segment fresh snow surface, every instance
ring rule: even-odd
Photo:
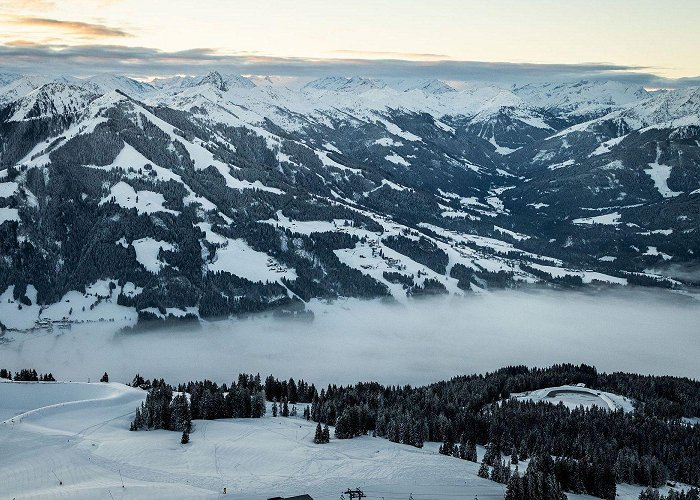
[[[508,155],[518,150],[514,149],[503,146],[501,146],[496,142],[495,137],[492,136],[489,140],[489,141],[495,148],[496,153],[502,155]]]
[[[561,403],[571,409],[578,407],[590,408],[593,407],[607,408],[613,411],[621,410],[627,413],[633,411],[634,408],[632,400],[626,397],[607,392],[591,389],[584,386],[576,385],[565,385],[563,386],[553,387],[522,393],[513,394],[510,396],[520,400],[543,401],[555,404]]]
[[[386,155],[385,158],[388,161],[397,165],[407,167],[411,164],[402,157],[394,152],[393,151],[391,155]]]
[[[658,251],[657,247],[653,246],[648,246],[646,251],[645,251],[643,255],[648,256],[660,256],[665,260],[671,260],[672,256],[659,251]]]
[[[683,193],[671,190],[668,186],[668,180],[670,177],[672,168],[671,166],[659,164],[659,160],[661,153],[660,148],[657,147],[657,157],[655,163],[649,163],[649,168],[644,170],[651,178],[656,188],[664,198],[669,198],[678,196]]]
[[[572,222],[575,224],[584,225],[592,225],[596,224],[609,225],[616,225],[620,224],[620,220],[621,216],[617,211],[612,213],[606,214],[598,216],[591,217],[574,219]]]
[[[555,170],[566,167],[571,166],[575,164],[575,160],[571,159],[566,160],[566,161],[548,166],[549,171],[550,170]]]
[[[418,141],[422,142],[422,138],[412,133],[403,130],[395,124],[384,119],[380,118],[376,118],[376,121],[383,124],[389,133],[402,138],[408,141],[416,142]]]
[[[0,207],[0,224],[1,224],[7,221],[15,221],[19,222],[20,220],[18,209],[14,208]]]
[[[7,198],[11,196],[17,192],[18,188],[18,184],[15,182],[2,182],[0,185],[0,198]]]
[[[374,144],[379,145],[385,147],[398,147],[403,146],[403,143],[399,141],[394,141],[393,139],[386,137],[388,138],[382,138],[375,141]]]
[[[494,230],[500,233],[505,234],[506,234],[519,241],[524,240],[530,239],[530,236],[510,230],[498,226],[494,226]]]
[[[299,417],[272,417],[269,403],[267,415],[259,419],[224,419],[212,421],[194,420],[189,445],[180,445],[180,433],[162,430],[130,432],[128,428],[134,410],[145,398],[145,391],[116,383],[42,383],[0,382],[0,418],[7,418],[0,425],[0,435],[4,456],[10,458],[0,471],[3,494],[10,498],[128,499],[220,499],[225,487],[230,497],[249,499],[307,493],[317,500],[336,499],[348,488],[360,487],[371,498],[433,498],[437,497],[502,498],[503,485],[477,476],[479,464],[437,454],[439,443],[428,443],[421,449],[367,436],[346,440],[331,439],[329,444],[315,445],[312,441],[316,424]],[[478,447],[479,458],[483,458],[484,448]],[[570,494],[571,499],[591,498]]]
[[[110,188],[109,194],[100,201],[100,205],[107,203],[113,202],[124,208],[135,208],[139,214],[149,214],[157,212],[163,212],[175,215],[180,213],[163,207],[165,200],[162,194],[147,190],[143,190],[136,192],[133,187],[124,181],[121,181]]]
[[[604,154],[610,152],[612,148],[622,142],[627,136],[625,135],[620,137],[614,138],[604,142],[600,143],[596,150],[595,150],[588,156],[596,156]]]
[[[152,273],[157,274],[166,264],[158,259],[158,254],[161,249],[168,251],[172,251],[176,249],[171,243],[164,241],[160,241],[150,237],[146,237],[132,242],[132,246],[134,247],[136,254],[136,258],[139,263],[143,265],[145,269]]]
[[[203,209],[207,211],[215,210],[218,208],[212,202],[201,196],[196,195],[189,186],[185,184],[181,177],[170,170],[155,164],[150,161],[130,145],[125,143],[122,149],[111,164],[104,166],[87,165],[87,167],[105,170],[109,170],[117,168],[125,170],[132,169],[139,171],[148,171],[149,169],[156,174],[156,179],[166,182],[172,180],[182,184],[189,194],[182,200],[186,205],[197,203],[201,205]]]
[[[21,304],[20,300],[14,300],[13,295],[15,286],[11,284],[0,296],[0,320],[8,328],[24,330],[33,328],[39,316],[40,310],[40,306],[36,304],[34,299],[31,305]]]
[[[334,232],[340,230],[346,230],[349,222],[343,219],[337,219],[333,221],[300,221],[292,220],[285,216],[281,210],[276,212],[277,220],[271,219],[258,222],[270,224],[280,228],[288,229],[294,233],[309,235],[314,232],[322,233],[327,232]]]
[[[37,295],[36,288],[32,285],[28,285],[26,294],[30,301],[30,305],[23,304],[13,298],[14,285],[9,287],[0,295],[0,319],[7,328],[25,331],[36,329],[43,331],[51,327],[53,323],[67,321],[73,323],[118,322],[123,325],[135,324],[137,316],[134,308],[118,305],[117,300],[120,292],[128,296],[135,296],[142,291],[130,282],[125,283],[123,287],[116,286],[111,290],[109,286],[112,280],[104,279],[87,286],[85,292],[73,290],[65,293],[57,302],[42,306],[36,303]]]
[[[378,495],[435,492],[434,485],[441,484],[445,493],[467,492],[487,497],[502,490],[502,485],[476,477],[477,465],[438,455],[430,444],[421,450],[391,443],[384,439],[366,437],[343,441],[332,439],[328,445],[314,445],[312,441],[315,423],[296,418],[227,419],[214,421],[195,421],[190,444],[181,446],[178,433],[166,431],[128,432],[128,426],[133,410],[145,398],[145,392],[117,384],[83,383],[28,384],[7,382],[0,384],[4,413],[11,416],[14,410],[28,411],[0,425],[5,452],[17,458],[0,471],[5,494],[11,495],[62,496],[66,498],[219,498],[225,486],[235,498],[265,498],[282,494],[309,493],[315,498],[337,498],[347,487],[355,487],[359,477],[367,494]],[[35,460],[38,449],[43,460]]]
[[[366,196],[386,186],[390,188],[397,191],[402,191],[407,190],[412,191],[412,189],[395,183],[389,180],[383,179],[380,185],[374,188],[369,191],[364,192],[363,195]]]
[[[254,282],[270,282],[279,281],[283,277],[294,281],[297,277],[295,270],[288,268],[267,254],[253,249],[242,239],[225,238],[221,247],[217,249],[213,262],[209,264],[209,270],[213,272],[220,271],[225,271]]]
[[[339,169],[345,171],[354,172],[352,173],[362,174],[361,170],[345,166],[329,158],[328,153],[323,151],[315,151],[316,156],[321,160],[322,164],[326,167],[331,167]]]
[[[620,285],[627,285],[628,283],[627,279],[608,275],[593,271],[580,271],[532,263],[528,263],[529,266],[539,270],[550,274],[554,278],[562,278],[568,276],[578,276],[582,278],[583,283],[588,284],[595,280]]]
[[[184,309],[171,307],[165,308],[165,313],[163,313],[156,307],[152,307],[141,309],[140,311],[151,313],[157,317],[164,319],[171,316],[174,317],[183,317],[189,314],[190,315],[199,316],[199,308],[191,306],[189,307],[185,307]]]

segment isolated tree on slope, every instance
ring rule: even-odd
[[[105,372],[102,377],[101,376],[100,382],[107,383],[109,382],[109,378],[107,372]]]
[[[320,423],[317,423],[316,429],[315,431],[314,440],[313,440],[315,444],[320,444],[324,443],[323,436],[323,432]]]

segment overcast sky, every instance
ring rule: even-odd
[[[0,67],[11,72],[61,72],[80,76],[105,72],[118,72],[140,77],[203,72],[213,68],[239,73],[313,76],[329,74],[376,76],[433,76],[445,79],[476,79],[514,81],[535,79],[618,78],[653,86],[699,84],[700,69],[700,2],[696,0],[673,0],[672,7],[658,0],[341,0],[0,0]]]

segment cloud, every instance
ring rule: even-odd
[[[68,21],[39,17],[17,16],[11,22],[15,24],[26,26],[44,27],[83,36],[92,37],[128,37],[132,35],[123,30],[99,24],[89,23],[74,21]]]
[[[700,320],[700,303],[668,292],[631,290],[618,292],[506,291],[477,296],[414,300],[405,305],[383,305],[380,301],[340,300],[331,305],[312,301],[315,317],[312,323],[277,319],[270,315],[258,314],[245,319],[209,322],[194,332],[191,325],[139,333],[113,334],[118,326],[106,324],[96,336],[94,324],[74,324],[70,333],[47,340],[45,336],[8,332],[5,343],[0,343],[0,365],[14,370],[31,365],[64,378],[78,380],[108,372],[115,380],[128,382],[134,374],[147,372],[176,384],[184,380],[208,378],[220,382],[230,381],[232,365],[238,371],[299,377],[321,384],[377,380],[387,384],[424,384],[461,374],[490,371],[508,365],[546,366],[560,362],[590,363],[605,371],[625,371],[697,377],[700,348],[697,325]]]
[[[669,87],[692,86],[700,84],[700,78],[667,79],[654,74],[654,68],[602,63],[568,64],[546,64],[444,60],[419,61],[396,58],[369,59],[355,58],[331,58],[327,59],[274,57],[245,53],[224,53],[212,48],[200,48],[171,52],[145,47],[118,45],[80,45],[40,44],[17,40],[0,45],[0,64],[6,70],[24,73],[58,73],[76,76],[89,76],[97,73],[112,72],[136,77],[165,76],[176,74],[201,74],[213,70],[233,73],[306,77],[337,75],[351,76],[358,75],[369,77],[438,78],[448,80],[484,81],[504,84],[525,83],[532,81],[568,81],[586,79],[614,80],[651,87]]]
[[[333,53],[341,55],[351,55],[357,58],[376,58],[393,59],[416,60],[445,60],[452,59],[448,56],[443,54],[424,53],[404,52],[381,51],[351,50],[334,50]]]
[[[20,10],[44,10],[52,8],[55,6],[55,2],[52,0],[15,0],[4,7],[5,9]]]

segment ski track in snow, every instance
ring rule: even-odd
[[[129,432],[128,426],[134,410],[145,398],[145,391],[114,383],[32,383],[0,382],[0,412],[21,404],[31,409],[0,423],[0,437],[5,455],[13,458],[0,469],[0,483],[8,496],[84,499],[107,498],[121,499],[132,498],[219,498],[224,488],[235,498],[265,498],[277,495],[309,493],[315,499],[336,499],[347,488],[361,487],[370,498],[384,497],[417,498],[456,497],[502,498],[504,485],[477,477],[479,464],[437,454],[438,443],[428,443],[421,449],[366,436],[347,440],[332,439],[328,445],[313,445],[312,438],[316,424],[299,417],[271,417],[269,402],[267,415],[260,419],[225,419],[213,421],[195,421],[189,445],[180,445],[180,433],[167,431]],[[621,499],[634,500],[642,487],[622,485],[619,490]],[[573,500],[592,498],[584,495],[568,495]],[[483,458],[484,448],[478,446],[478,457]]]

